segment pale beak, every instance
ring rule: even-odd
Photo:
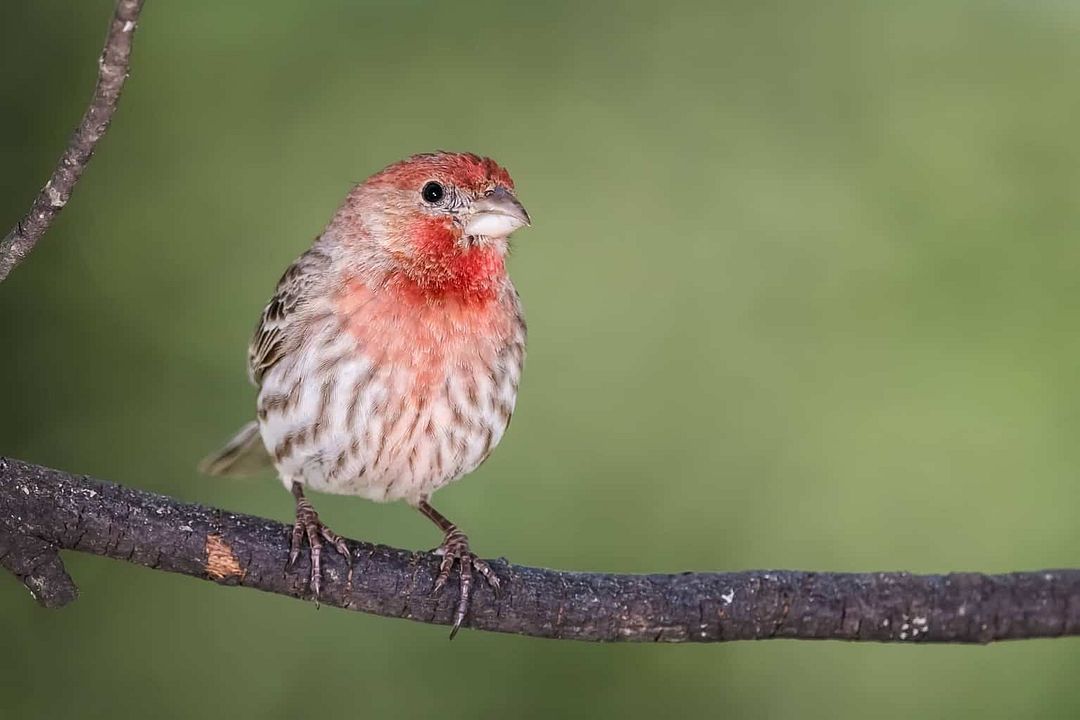
[[[468,209],[465,220],[464,231],[466,235],[499,238],[506,237],[519,228],[531,224],[528,213],[512,193],[500,186],[487,194],[475,200]]]

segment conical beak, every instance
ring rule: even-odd
[[[498,237],[506,237],[516,230],[531,223],[528,213],[514,195],[500,185],[492,191],[474,201],[468,211],[464,227],[465,234],[471,236]]]

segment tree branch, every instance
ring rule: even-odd
[[[0,243],[0,283],[29,254],[48,228],[54,218],[67,203],[75,186],[92,156],[96,145],[107,130],[129,71],[129,65],[132,43],[143,0],[119,0],[110,26],[105,45],[100,58],[98,80],[91,102],[52,175],[35,200],[28,214],[12,228]]]
[[[466,625],[477,629],[542,637],[596,641],[703,642],[770,638],[833,639],[888,642],[985,643],[998,640],[1080,635],[1080,569],[986,575],[974,573],[915,575],[904,573],[823,573],[792,571],[634,575],[566,572],[517,566],[501,560],[492,563],[505,588],[499,599],[483,584],[477,586]],[[75,550],[207,580],[310,600],[306,559],[287,571],[289,527],[274,521],[181,502],[174,499],[0,457],[0,562],[22,579],[42,605],[58,608],[77,595],[56,554],[59,549]],[[345,561],[334,553],[325,554],[322,603],[372,614],[449,625],[456,600],[454,592],[431,598],[438,557],[350,540],[354,561],[351,584]]]

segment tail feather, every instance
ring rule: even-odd
[[[201,473],[216,476],[241,477],[255,474],[273,465],[269,454],[264,446],[257,421],[252,421],[247,424],[221,449],[203,459],[198,467]]]

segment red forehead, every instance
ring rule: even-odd
[[[388,182],[400,186],[412,187],[428,180],[437,180],[448,181],[460,187],[482,189],[493,183],[513,190],[513,182],[507,171],[491,159],[470,153],[459,153],[439,152],[435,153],[415,155],[390,166],[368,180]]]

